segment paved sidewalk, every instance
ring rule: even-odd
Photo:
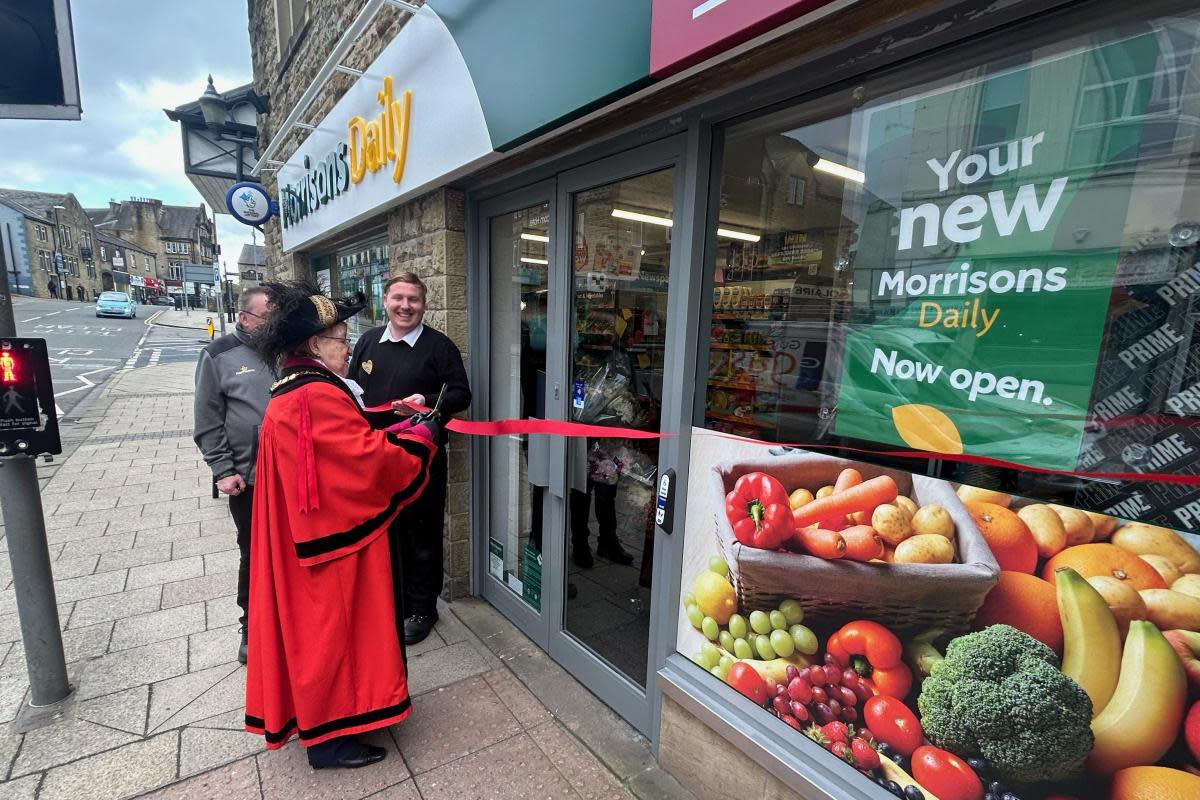
[[[211,317],[219,333],[220,325],[216,312],[209,312],[204,309],[192,309],[188,312],[163,307],[150,318],[151,323],[168,327],[187,328],[203,330],[206,326],[206,320]],[[234,323],[226,322],[227,333]]]
[[[0,796],[7,800],[112,799],[148,795],[159,798],[377,798],[381,800],[460,798],[611,798],[679,796],[657,767],[646,743],[484,603],[470,600],[443,607],[435,634],[410,652],[410,683],[415,709],[408,721],[373,737],[391,752],[383,764],[360,770],[311,771],[298,745],[267,753],[260,738],[243,732],[244,668],[236,663],[238,609],[234,601],[238,552],[226,502],[211,499],[211,477],[191,440],[192,364],[172,364],[126,371],[114,380],[87,416],[97,422],[89,437],[59,466],[42,490],[69,671],[77,690],[64,720],[22,736],[0,728]],[[0,556],[0,724],[13,720],[25,697],[27,680],[7,554]],[[552,713],[525,686],[552,693]]]

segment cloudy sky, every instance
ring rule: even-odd
[[[251,69],[246,0],[72,0],[72,8],[83,114],[82,121],[0,121],[0,187],[74,193],[85,207],[105,206],[109,201],[147,195],[171,204],[197,205],[203,201],[184,175],[179,124],[169,121],[162,111],[199,98],[210,72],[219,91],[251,82]],[[241,244],[250,241],[251,230],[222,213],[216,221],[224,258],[234,270]]]

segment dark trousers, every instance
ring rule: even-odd
[[[432,461],[427,485],[421,495],[398,514],[391,527],[392,540],[399,543],[405,603],[403,617],[415,615],[435,616],[437,599],[443,587],[443,533],[448,472],[446,452],[443,445],[437,451]]]
[[[241,610],[240,624],[245,625],[247,617],[249,597],[250,551],[253,493],[253,486],[248,486],[241,494],[228,496],[231,515],[234,521],[237,532],[237,542],[240,552],[239,570],[237,590],[237,603]]]
[[[570,524],[573,540],[577,546],[587,546],[590,537],[589,522],[589,508],[592,496],[595,495],[595,511],[599,529],[598,542],[607,545],[617,541],[617,527],[616,504],[617,484],[598,483],[588,479],[586,493],[574,489],[570,491]]]

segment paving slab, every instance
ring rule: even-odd
[[[550,800],[554,798],[574,798],[578,797],[567,781],[530,738],[523,733],[489,748],[453,762],[431,772],[416,775],[415,781],[423,800],[459,800],[465,798],[516,800],[524,798],[531,800]]]
[[[189,669],[196,671],[223,664],[235,663],[240,642],[240,633],[238,625],[225,626],[192,634],[189,638]]]
[[[406,720],[392,728],[393,735],[410,768],[415,774],[426,772],[521,733],[521,726],[481,676],[421,695],[413,700],[413,711]]]
[[[263,752],[257,757],[263,800],[294,800],[299,797],[324,798],[338,798],[342,800],[359,800],[409,778],[409,772],[386,730],[376,730],[362,737],[368,743],[385,748],[389,752],[383,761],[368,768],[350,770],[338,769],[314,771],[309,767],[304,749],[294,741],[277,750]]]
[[[186,558],[134,567],[129,570],[127,589],[135,589],[158,584],[169,584],[186,579],[198,577],[204,574],[204,562],[202,557],[197,556]]]
[[[463,642],[434,650],[408,658],[408,681],[410,694],[416,696],[438,688],[448,686],[466,678],[481,674],[498,666],[494,659],[487,658],[470,643]]]
[[[140,736],[81,719],[70,719],[26,733],[23,746],[13,765],[12,776],[19,776],[43,770],[140,740]]]
[[[20,778],[4,783],[0,783],[0,795],[7,800],[35,800],[37,790],[44,776],[39,773]]]
[[[162,590],[160,586],[154,586],[118,594],[87,599],[76,602],[67,624],[68,628],[82,627],[157,610],[160,606]]]
[[[197,774],[264,751],[265,747],[262,737],[256,736],[243,731],[234,731],[206,728],[191,727],[182,729],[180,742],[179,773],[182,778]]]
[[[533,728],[551,720],[551,715],[530,691],[508,669],[498,669],[487,673],[483,677],[509,711],[525,729]]]
[[[248,758],[170,785],[165,788],[142,796],[142,800],[256,800],[261,797],[258,774],[257,764],[254,758]]]
[[[59,558],[70,558],[93,554],[122,550],[126,550],[133,547],[135,542],[135,533],[109,533],[105,535],[73,541],[64,545]]]
[[[203,535],[198,538],[175,541],[173,545],[173,558],[180,558],[239,549],[234,534],[228,533],[221,533],[214,535]]]
[[[178,732],[173,731],[168,733],[73,762],[50,770],[46,775],[37,800],[79,800],[83,798],[106,798],[110,800],[122,800],[165,785],[176,778],[178,739]]]
[[[148,720],[148,730],[153,731],[177,713],[186,707],[234,671],[238,665],[234,663],[201,670],[160,681],[152,686],[152,697]]]
[[[229,572],[212,575],[204,575],[163,585],[162,607],[168,608],[227,596],[236,592],[237,572]]]
[[[210,630],[240,623],[242,611],[237,604],[235,594],[230,594],[216,599],[205,601],[207,616],[207,625]]]
[[[141,736],[145,734],[149,697],[149,685],[140,685],[130,689],[77,703],[75,707],[74,714],[77,718]]]
[[[122,568],[128,568],[169,561],[172,557],[172,542],[162,542],[141,547],[104,553],[98,556],[99,560],[97,569],[101,571]]]
[[[203,555],[204,574],[209,575],[227,572],[235,572],[239,569],[241,553],[239,549],[221,551]]]
[[[203,602],[178,607],[125,618],[116,621],[109,649],[114,651],[127,649],[195,633],[205,630],[205,610]]]
[[[77,694],[77,699],[86,699],[112,693],[143,684],[156,682],[187,673],[187,641],[183,637],[105,655],[86,663]]]
[[[547,722],[528,731],[530,737],[542,752],[568,781],[576,793],[584,800],[633,800],[633,795],[624,787],[588,753],[579,741],[556,722]]]
[[[64,602],[80,600],[122,592],[124,588],[126,579],[126,570],[120,569],[112,571],[63,580],[55,580],[55,591],[57,602]]]

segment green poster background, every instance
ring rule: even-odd
[[[893,408],[908,404],[930,405],[948,415],[962,441],[963,452],[1049,468],[1074,469],[1087,411],[1132,182],[1148,94],[1139,97],[1138,74],[1154,73],[1159,47],[1151,36],[1140,36],[862,112],[866,181],[854,271],[854,291],[835,426],[837,435],[906,446],[893,421]],[[957,293],[943,287],[918,295],[879,293],[885,275],[959,274],[963,264],[990,277],[1004,271],[1061,269],[1066,286],[1059,291]],[[913,225],[913,247],[899,252],[900,210],[932,202],[942,214],[963,195],[980,195],[988,208],[978,240],[955,243],[939,228],[935,245],[924,247],[924,222]],[[1033,231],[1024,215],[1009,236],[1001,236],[991,209],[992,193],[1001,193],[1005,206],[1011,206],[1020,187],[1032,185],[1038,207],[1045,203],[1053,180],[1068,179],[1052,215],[1042,231]],[[958,370],[1043,384],[1044,401],[1035,403],[1036,386],[1026,385],[1026,399],[991,393],[969,398],[970,387],[956,390],[949,378]],[[990,170],[969,184],[959,181],[956,162],[943,189],[928,159],[944,164],[956,150],[960,162],[975,153],[1018,168],[994,176]],[[999,312],[986,335],[980,327],[920,326],[923,303],[946,309]],[[932,380],[920,380],[901,370],[891,375],[880,367],[876,352],[943,370]],[[1018,160],[1012,163],[1007,143],[1042,134],[1026,156],[1024,144],[1017,145]],[[924,320],[933,319],[933,306],[924,306]]]

